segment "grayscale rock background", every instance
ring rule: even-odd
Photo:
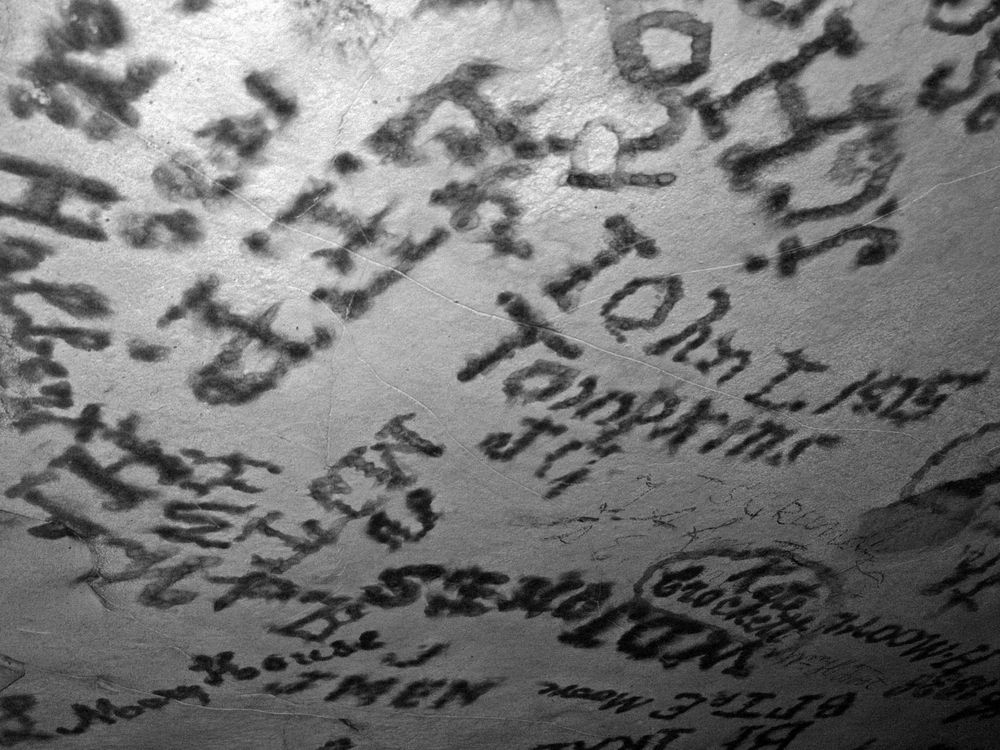
[[[995,0],[247,0],[6,0],[0,3],[0,556],[0,747],[187,749],[858,750],[990,750],[1000,731],[1000,396],[997,380],[1000,3]]]

